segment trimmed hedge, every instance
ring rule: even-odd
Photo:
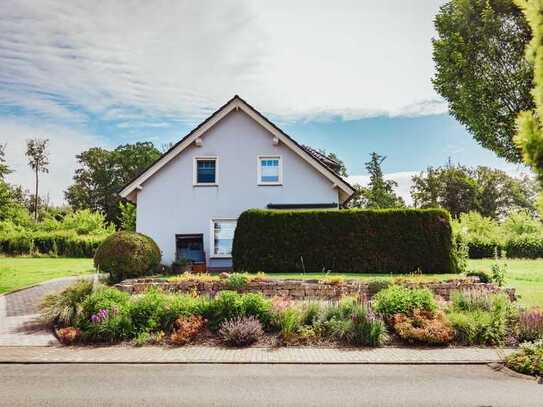
[[[44,254],[49,254],[67,257],[85,257],[92,258],[97,249],[100,245],[107,237],[107,235],[78,235],[72,232],[40,232],[30,233],[19,233],[0,236],[0,253],[12,256],[19,255],[28,255],[37,253]]]
[[[238,220],[233,245],[233,269],[251,272],[320,272],[325,271],[365,273],[409,273],[419,270],[424,273],[457,273],[457,264],[454,252],[449,213],[441,209],[404,209],[362,210],[358,209],[331,211],[286,211],[253,209],[242,213]]]
[[[511,239],[506,242],[505,245],[506,256],[509,258],[529,258],[533,259],[538,258],[543,258],[543,237],[534,235],[527,235]]]
[[[492,240],[486,239],[474,239],[466,242],[468,247],[468,257],[471,259],[494,258],[496,255],[501,256],[501,248],[500,244]]]

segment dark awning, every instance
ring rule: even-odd
[[[325,209],[338,208],[338,203],[314,203],[292,204],[277,204],[269,203],[267,206],[268,209]]]

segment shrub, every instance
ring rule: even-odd
[[[468,249],[468,255],[470,259],[494,258],[501,255],[501,248],[500,243],[494,240],[487,239],[474,237],[466,242]]]
[[[502,287],[505,283],[506,276],[507,272],[508,269],[507,264],[502,264],[496,263],[491,266],[491,276],[492,282],[496,283],[499,287]]]
[[[279,328],[281,337],[284,342],[292,342],[296,337],[300,330],[302,326],[301,315],[300,310],[293,306],[290,306],[279,311],[274,317],[275,325]]]
[[[490,275],[484,271],[480,270],[476,270],[478,271],[470,271],[466,273],[466,276],[471,277],[478,277],[480,282],[483,283],[488,283],[492,282],[492,279]]]
[[[521,344],[519,350],[506,358],[506,363],[509,368],[521,373],[533,375],[543,376],[543,339],[532,343],[529,342]]]
[[[457,311],[473,311],[477,310],[490,311],[492,307],[492,297],[486,290],[471,289],[467,290],[461,290],[453,291],[450,297],[453,309]]]
[[[93,281],[85,280],[81,280],[69,286],[59,293],[47,295],[43,300],[40,306],[41,319],[48,324],[60,323],[63,326],[70,326],[75,324],[77,319],[80,316],[82,309],[81,303],[93,292]]]
[[[234,290],[240,290],[245,289],[249,281],[247,275],[239,273],[233,273],[228,276],[226,283],[229,289]]]
[[[506,254],[508,258],[530,258],[534,259],[543,257],[543,235],[522,235],[524,236],[514,237],[506,241],[505,246]]]
[[[79,235],[72,231],[56,231],[50,232],[30,231],[26,231],[3,234],[0,237],[0,252],[9,255],[26,255],[35,254],[54,255],[68,257],[93,257],[98,247],[107,237],[107,235]]]
[[[379,279],[374,279],[376,280],[372,280],[368,281],[368,291],[370,296],[373,296],[382,290],[387,288],[391,286],[392,284],[389,280]]]
[[[164,343],[165,335],[164,331],[160,331],[153,333],[151,333],[144,331],[138,334],[134,340],[133,343],[134,346],[157,345]]]
[[[220,325],[219,334],[224,343],[230,346],[239,347],[247,346],[257,342],[259,338],[263,335],[262,327],[260,321],[253,316],[247,317],[239,317],[235,319],[225,321]]]
[[[301,308],[301,321],[303,325],[312,325],[318,320],[321,313],[321,303],[314,301],[307,301],[302,304]]]
[[[409,343],[416,343],[434,345],[444,345],[450,343],[454,338],[454,332],[450,323],[442,312],[433,313],[428,311],[414,310],[411,315],[399,314],[394,315],[393,320],[393,326],[395,331],[401,339]]]
[[[425,288],[419,289],[413,289],[400,286],[394,285],[377,293],[373,298],[373,307],[375,311],[380,313],[386,317],[391,317],[395,314],[402,313],[410,313],[416,309],[433,312],[437,309],[437,304],[431,291]]]
[[[339,319],[333,318],[328,321],[327,325],[333,336],[340,340],[352,345],[359,346],[369,346],[373,347],[380,346],[385,342],[388,336],[383,321],[376,318],[368,305],[357,302],[345,303],[339,308],[343,310],[343,318]],[[345,314],[348,308],[350,308],[350,313]]]
[[[264,327],[270,326],[271,322],[272,315],[271,311],[272,307],[272,301],[261,294],[257,293],[249,293],[241,296],[242,310],[244,316],[252,316],[257,318],[261,322]]]
[[[170,340],[174,345],[181,346],[185,345],[192,341],[205,327],[206,321],[201,316],[193,315],[191,316],[178,318],[175,323],[175,328],[170,337]]]
[[[108,237],[99,247],[94,257],[94,264],[96,268],[103,272],[109,273],[112,282],[119,282],[127,278],[133,278],[142,276],[154,272],[160,264],[161,256],[160,250],[154,241],[149,237],[145,235],[137,233],[124,231],[116,233]]]
[[[58,339],[63,345],[71,345],[75,343],[79,340],[81,336],[81,332],[80,329],[72,327],[67,327],[65,328],[61,328],[56,331]]]
[[[538,307],[534,307],[527,310],[523,310],[519,312],[518,319],[518,332],[517,334],[519,341],[534,341],[539,339],[543,339],[543,310]]]
[[[155,289],[150,289],[145,294],[132,297],[131,298],[129,309],[129,315],[135,330],[134,334],[138,334],[142,332],[153,332],[164,328],[163,323],[169,307],[170,307],[170,296],[163,293]]]
[[[218,329],[221,323],[226,320],[235,318],[243,315],[243,307],[241,295],[233,291],[221,291],[211,303],[206,316],[209,321],[209,328],[214,331]]]
[[[513,309],[509,300],[504,294],[490,294],[482,293],[476,290],[470,290],[468,291],[455,293],[452,297],[452,305],[447,315],[455,331],[455,335],[458,342],[465,344],[472,345],[478,344],[483,345],[492,345],[501,344],[505,342],[513,312]]]
[[[367,273],[378,272],[387,273],[393,270],[398,273],[410,273],[419,268],[425,273],[455,273],[457,269],[453,248],[449,213],[440,209],[408,209],[362,210],[353,209],[338,211],[290,211],[250,210],[242,213],[238,220],[233,245],[233,267],[239,270],[273,272],[320,272],[324,269],[333,271]]]

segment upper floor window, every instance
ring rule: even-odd
[[[257,181],[259,185],[282,185],[282,166],[281,157],[277,156],[259,156],[258,159],[257,177]]]
[[[194,185],[217,185],[218,169],[218,161],[217,157],[203,157],[199,158],[194,158]]]

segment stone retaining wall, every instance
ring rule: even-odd
[[[271,279],[267,280],[251,280],[245,288],[237,291],[241,293],[248,292],[258,292],[270,297],[278,296],[298,300],[316,299],[321,300],[336,300],[345,295],[354,295],[363,299],[370,299],[378,289],[377,284],[365,281],[355,280],[347,280],[339,282],[332,282],[323,280],[295,279]],[[171,292],[195,293],[214,296],[220,291],[230,289],[226,280],[210,281],[193,280],[169,281],[158,279],[130,279],[116,285],[117,288],[131,294],[141,293],[152,287]],[[493,284],[481,283],[473,279],[461,279],[442,282],[428,282],[422,283],[405,281],[401,284],[410,287],[427,287],[443,299],[448,300],[452,291],[466,289],[476,289],[486,291],[490,293],[499,292],[506,292],[512,300],[516,301],[515,289],[502,289]]]

